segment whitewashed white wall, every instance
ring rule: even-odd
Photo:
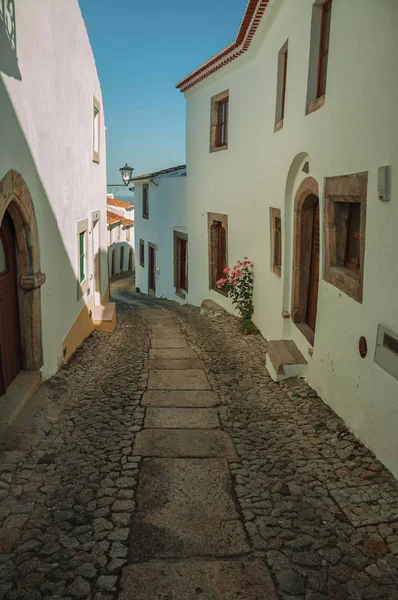
[[[189,170],[187,194],[190,257],[189,298],[197,306],[206,296],[231,309],[228,299],[208,289],[207,212],[226,213],[229,221],[229,250],[230,264],[247,254],[255,263],[255,322],[267,339],[293,339],[309,361],[307,380],[393,472],[398,476],[398,381],[373,362],[378,323],[398,332],[398,262],[396,258],[396,234],[398,227],[398,160],[397,127],[398,78],[394,75],[398,61],[398,3],[394,0],[333,0],[326,103],[319,111],[306,116],[306,103],[311,19],[313,0],[273,0],[270,4],[250,50],[242,57],[187,92],[187,162]],[[281,318],[281,310],[290,310],[293,206],[294,193],[305,174],[300,171],[306,159],[310,163],[310,175],[319,182],[321,214],[323,218],[323,187],[325,177],[368,171],[368,190],[363,304],[359,304],[321,278],[314,354],[312,358],[307,354],[308,344],[295,325]],[[229,144],[227,151],[209,153],[210,98],[226,89],[230,91]],[[283,129],[274,134],[277,75],[277,54],[288,38],[289,44],[285,119]],[[281,208],[283,218],[283,263],[281,280],[271,272],[269,207]],[[392,165],[392,200],[382,204],[377,195],[378,166]],[[365,361],[358,354],[359,336],[367,337],[369,352]]]
[[[101,249],[102,295],[108,286],[107,269],[107,237],[105,204],[106,188],[106,156],[104,119],[101,91],[92,51],[77,0],[62,2],[25,0],[16,3],[17,65],[5,64],[4,53],[0,59],[0,129],[1,133],[0,156],[0,179],[11,169],[18,171],[24,179],[31,193],[37,218],[40,246],[41,268],[48,278],[41,289],[43,347],[44,360],[43,376],[48,377],[56,371],[62,360],[62,341],[90,296],[87,292],[79,302],[77,296],[78,253],[76,225],[78,221],[91,218],[92,211],[101,210]],[[101,103],[100,164],[92,162],[93,142],[93,95]],[[90,255],[90,273],[92,273],[92,259]]]
[[[156,278],[156,296],[171,299],[181,303],[185,301],[175,294],[174,279],[174,230],[187,233],[186,212],[186,195],[187,177],[181,175],[181,170],[167,175],[161,175],[155,180],[159,187],[149,182],[149,219],[142,219],[142,206],[143,186],[140,182],[135,182],[135,237],[136,259],[136,285],[144,293],[148,293],[148,242],[157,245],[156,256],[157,273]],[[140,239],[144,239],[145,247],[145,267],[141,267],[139,262],[140,254]],[[188,272],[190,268],[190,252],[189,248],[190,240],[188,238]]]

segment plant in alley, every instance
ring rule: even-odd
[[[224,277],[217,281],[217,288],[227,291],[232,300],[232,302],[237,308],[241,316],[243,326],[248,333],[253,333],[258,331],[252,321],[252,317],[254,309],[253,304],[253,264],[246,256],[243,261],[238,260],[237,264],[231,268],[227,267],[224,270]]]

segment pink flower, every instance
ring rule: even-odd
[[[238,281],[233,281],[232,284],[235,288],[239,283]]]
[[[229,274],[228,273],[230,272],[230,268],[229,267],[225,267],[227,268],[224,268],[223,273]]]
[[[227,281],[225,278],[222,278],[216,282],[216,284],[219,289],[222,288]]]

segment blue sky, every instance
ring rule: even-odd
[[[246,0],[79,0],[93,50],[101,83],[107,130],[108,183],[120,183],[119,168],[127,161],[135,170],[134,175],[185,163],[185,96],[174,88],[177,81],[234,39],[246,5]]]

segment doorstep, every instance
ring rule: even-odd
[[[103,304],[98,306],[94,306],[92,313],[92,321],[95,329],[111,333],[115,330],[116,324],[116,302],[103,302]]]
[[[278,340],[268,342],[266,360],[266,367],[271,377],[275,381],[281,381],[293,377],[304,377],[307,369],[307,361],[297,347],[294,341],[290,340]]]
[[[16,419],[26,404],[34,395],[40,387],[42,382],[42,375],[40,371],[21,371],[14,380],[8,387],[6,393],[0,397],[0,431],[7,429],[12,422]]]
[[[212,300],[210,299],[204,299],[201,304],[200,314],[206,316],[212,317],[216,317],[221,315],[226,312],[224,308]]]

